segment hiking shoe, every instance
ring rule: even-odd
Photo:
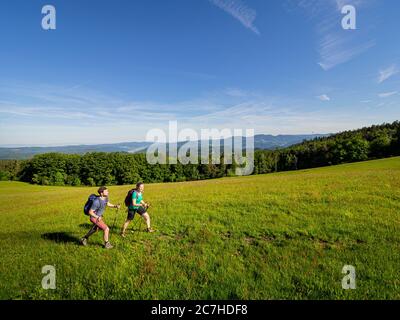
[[[84,246],[88,245],[87,244],[87,239],[86,238],[82,238],[80,241],[80,244]]]
[[[147,232],[150,233],[156,232],[155,231],[155,230],[151,228],[147,228]]]
[[[106,242],[104,246],[105,249],[109,249],[113,248],[113,247],[110,242]]]

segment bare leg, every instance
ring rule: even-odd
[[[108,242],[109,238],[109,228],[107,227],[104,231],[104,241],[105,243]]]
[[[87,239],[92,235],[97,232],[98,228],[96,225],[93,225],[91,229],[90,228],[89,232],[83,237]]]
[[[142,216],[146,223],[147,227],[147,231],[149,232],[153,232],[155,230],[151,229],[151,222],[149,214],[147,212],[142,215]]]
[[[126,220],[122,228],[121,234],[124,235],[126,231],[126,230],[129,225],[131,221],[132,220]]]

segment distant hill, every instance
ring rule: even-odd
[[[35,184],[48,185],[95,186],[132,184],[138,181],[143,181],[147,183],[189,181],[210,179],[236,175],[238,171],[239,158],[233,163],[199,163],[195,161],[187,166],[181,162],[175,164],[171,162],[167,165],[154,165],[148,162],[144,151],[150,143],[137,143],[88,146],[75,146],[54,148],[34,148],[36,153],[40,152],[45,153],[38,155],[27,161],[4,159],[0,160],[0,180],[18,180]],[[391,122],[329,135],[274,136],[262,135],[256,136],[254,145],[256,149],[253,157],[249,158],[250,162],[246,162],[246,173],[261,174],[284,171],[299,170],[396,156],[400,156],[400,121]],[[195,154],[200,143],[200,151],[209,146],[214,157],[218,155],[218,148],[224,150],[227,144],[232,144],[232,138],[224,140],[214,140],[211,145],[204,141],[178,142],[178,150],[185,143]],[[168,151],[171,160],[176,157],[175,151],[170,150],[173,146],[169,144],[161,144],[158,148],[161,153]],[[28,148],[13,149],[20,152],[18,156],[27,155]],[[234,142],[242,140],[241,147],[245,148],[244,137],[235,137]],[[65,153],[85,153],[71,155]],[[88,152],[90,151],[109,151],[107,152]],[[227,149],[225,155],[231,153]]]
[[[0,159],[27,159],[32,158],[34,155],[55,152],[69,154],[84,154],[90,152],[119,152],[134,153],[143,152],[153,143],[147,142],[129,142],[125,143],[108,144],[90,145],[59,146],[51,147],[34,147],[0,148]],[[317,137],[329,136],[330,135],[316,134],[310,135],[279,135],[275,136],[271,135],[255,135],[254,145],[255,149],[267,150],[271,150],[288,147],[292,145],[300,143],[306,140],[311,140]],[[186,142],[180,142],[178,145],[184,144]]]
[[[144,142],[129,142],[127,143],[108,144],[90,145],[59,146],[51,147],[29,147],[7,148],[0,148],[0,159],[28,159],[38,154],[51,153],[53,152],[69,154],[84,154],[90,152],[123,152],[134,153],[143,151],[151,144]]]
[[[290,147],[291,146],[302,142],[306,140],[312,140],[319,137],[327,137],[331,134],[312,134],[310,135],[279,135],[275,136],[271,135],[255,135],[255,149],[268,150]]]

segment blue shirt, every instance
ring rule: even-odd
[[[100,197],[97,197],[93,202],[91,207],[90,210],[93,210],[96,214],[97,216],[101,216],[103,215],[108,202],[108,198],[106,198],[103,200],[100,199]]]

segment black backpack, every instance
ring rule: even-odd
[[[90,208],[92,207],[93,202],[97,197],[98,199],[98,196],[94,194],[91,194],[88,199],[84,206],[84,213],[85,215],[89,215]]]
[[[136,191],[136,188],[129,190],[125,198],[125,206],[128,207],[132,205],[132,196],[134,191]]]

